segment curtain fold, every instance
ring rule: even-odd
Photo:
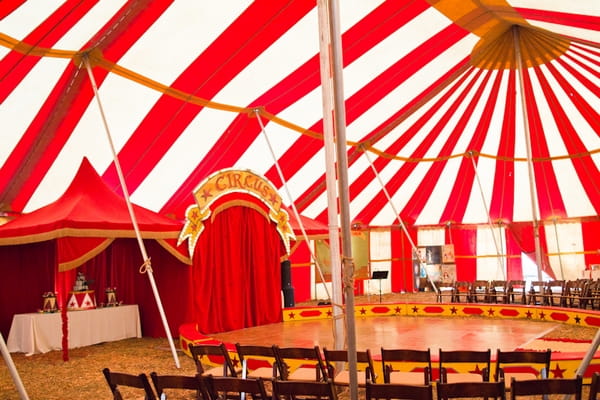
[[[205,231],[199,238],[195,248],[193,274],[194,305],[193,318],[202,333],[208,334],[272,323],[281,321],[281,281],[280,258],[282,251],[281,241],[273,223],[251,208],[245,207],[230,207],[216,215],[211,221],[207,221]]]
[[[510,235],[522,253],[526,254],[535,264],[536,260],[536,253],[533,226],[532,222],[524,222],[522,223],[511,223],[506,225],[507,239],[507,243]],[[553,279],[556,279],[554,272],[550,266],[547,254],[545,231],[540,224],[539,229],[542,262],[541,269]]]

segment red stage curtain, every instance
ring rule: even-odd
[[[446,231],[446,243],[454,245],[455,261],[456,266],[457,280],[466,281],[472,281],[477,280],[477,229],[464,226],[458,228],[450,227],[450,225]]]
[[[257,211],[247,207],[229,207],[216,215],[212,221],[207,220],[205,231],[199,236],[195,249],[193,267],[194,313],[193,319],[198,325],[199,331],[206,334],[238,329],[281,321],[281,272],[280,267],[281,241],[274,224]]]

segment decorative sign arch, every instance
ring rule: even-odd
[[[290,251],[290,241],[296,239],[289,220],[289,214],[282,205],[282,199],[273,185],[265,178],[249,170],[225,169],[217,172],[206,178],[193,192],[196,204],[189,206],[186,211],[186,220],[178,239],[178,245],[188,238],[189,255],[193,255],[195,246],[198,238],[205,228],[204,223],[209,217],[217,215],[221,211],[229,207],[242,205],[256,210],[272,221],[276,223],[276,228],[284,244],[288,255]],[[254,202],[242,200],[234,197],[222,202],[223,197],[234,193],[244,193],[259,201]]]

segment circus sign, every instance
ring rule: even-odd
[[[186,211],[185,223],[178,240],[178,245],[187,239],[190,256],[194,253],[194,249],[198,238],[205,228],[205,221],[220,210],[235,205],[247,206],[256,210],[266,216],[276,224],[276,228],[289,254],[290,248],[290,241],[296,239],[291,227],[288,213],[282,206],[282,199],[273,185],[265,178],[249,170],[226,169],[217,172],[206,178],[193,192],[196,204],[189,206]],[[257,201],[245,201],[232,196],[231,199],[224,197],[236,193],[244,193]]]

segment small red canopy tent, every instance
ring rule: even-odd
[[[138,268],[143,262],[135,237],[135,233],[125,199],[112,191],[94,170],[88,160],[84,159],[77,174],[64,194],[56,201],[31,213],[19,217],[0,227],[0,256],[3,260],[0,268],[3,278],[0,284],[0,329],[4,336],[8,334],[13,313],[33,312],[42,305],[42,293],[53,290],[59,293],[59,305],[74,282],[75,268],[79,267],[97,290],[102,291],[109,286],[118,288],[119,300],[140,305],[143,333],[152,336],[164,336],[151,291],[146,277],[138,273]],[[181,296],[187,289],[190,271],[184,264],[191,264],[183,246],[178,249],[175,245],[182,224],[133,204],[133,210],[143,239],[154,239],[146,244],[152,263],[159,291],[166,294],[163,304],[168,317],[174,315],[171,330],[176,331],[178,323],[185,320],[185,310],[167,297],[176,297],[181,301]]]

